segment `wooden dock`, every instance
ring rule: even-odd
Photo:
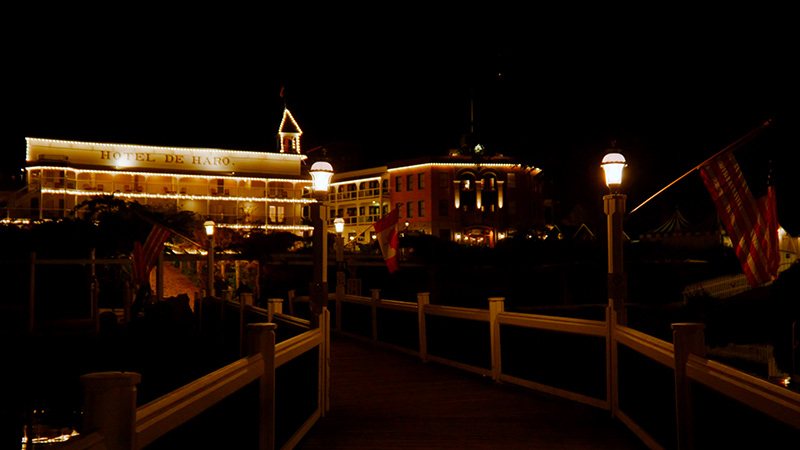
[[[646,448],[625,426],[611,418],[607,411],[516,386],[496,384],[489,378],[434,363],[424,363],[412,356],[375,348],[369,344],[333,335],[331,350],[331,408],[295,449],[613,449],[642,449]]]

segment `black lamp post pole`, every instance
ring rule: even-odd
[[[328,296],[327,277],[327,238],[326,225],[323,217],[322,204],[321,200],[310,204],[310,210],[313,229],[313,278],[309,291],[311,307],[311,324],[313,328],[319,327],[319,315],[322,314],[322,310],[327,307]]]
[[[604,196],[604,211],[607,216],[608,234],[608,290],[609,306],[617,313],[617,323],[621,325],[627,325],[625,305],[627,298],[627,278],[623,268],[623,217],[625,212],[626,194],[613,193]]]

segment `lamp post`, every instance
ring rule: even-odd
[[[313,280],[310,286],[311,320],[311,325],[315,328],[319,326],[319,316],[327,305],[328,294],[327,281],[327,228],[322,216],[322,204],[328,194],[329,185],[334,172],[331,164],[325,161],[316,161],[311,167],[309,171],[312,177],[312,195],[318,201],[310,203],[310,212],[313,229]]]
[[[214,237],[215,223],[210,220],[204,222],[205,231],[208,238],[208,259],[207,294],[208,297],[214,297],[214,246],[215,248]]]
[[[605,173],[606,184],[611,192],[604,196],[604,211],[607,216],[608,240],[608,290],[609,306],[616,314],[618,324],[623,325],[627,324],[625,305],[627,298],[627,279],[623,269],[623,229],[622,225],[625,209],[626,195],[619,193],[622,181],[622,173],[625,166],[625,159],[621,153],[609,153],[603,159],[601,164]]]
[[[345,292],[345,276],[343,255],[344,243],[343,235],[344,227],[344,218],[334,218],[334,223],[336,234],[336,289],[335,293],[336,297],[336,308],[335,312],[336,322],[336,328],[341,330],[341,305]]]
[[[344,245],[343,237],[344,225],[344,218],[334,218],[334,223],[336,234],[336,252],[337,274],[337,290],[340,285],[344,285],[343,249]]]

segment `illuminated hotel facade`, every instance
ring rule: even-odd
[[[399,210],[399,229],[431,235],[469,245],[492,246],[510,233],[545,225],[540,169],[521,165],[512,158],[500,156],[458,156],[429,157],[391,163],[386,166],[334,175],[327,203],[329,223],[332,227],[334,218],[340,217],[345,220],[345,239],[368,244],[374,233],[370,225],[394,208]]]
[[[56,219],[80,216],[79,204],[96,196],[111,195],[167,211],[189,210],[224,227],[310,233],[313,228],[304,224],[308,204],[314,201],[310,195],[311,179],[303,170],[300,140],[302,131],[286,108],[277,135],[277,152],[254,152],[218,149],[161,147],[27,138],[27,186],[12,199],[8,215],[15,218]],[[394,162],[384,166],[334,175],[325,207],[329,232],[334,232],[333,222],[336,217],[345,219],[345,237],[363,244],[370,243],[374,234],[371,225],[394,208],[399,209],[399,230],[423,233],[470,245],[491,246],[512,232],[544,226],[545,222],[540,169],[520,164],[510,157],[452,155]]]
[[[180,148],[82,142],[27,138],[26,190],[17,194],[12,207],[14,216],[35,219],[53,219],[73,217],[81,213],[74,208],[94,196],[111,195],[117,198],[128,199],[162,210],[190,210],[223,226],[299,232],[310,231],[311,227],[302,224],[304,206],[313,201],[309,196],[310,178],[301,171],[304,155],[300,154],[299,138],[302,133],[286,109],[278,135],[280,153],[258,152],[196,148]]]

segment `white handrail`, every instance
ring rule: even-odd
[[[264,362],[263,357],[260,353],[239,360],[171,392],[147,404],[137,408],[135,425],[138,447],[142,448],[151,443],[161,436],[190,420],[218,402],[262,376],[264,372]]]
[[[724,364],[694,355],[689,355],[687,362],[687,375],[692,379],[714,390],[739,401],[773,418],[796,428],[800,429],[800,394],[788,390],[751,375],[739,371]]]

